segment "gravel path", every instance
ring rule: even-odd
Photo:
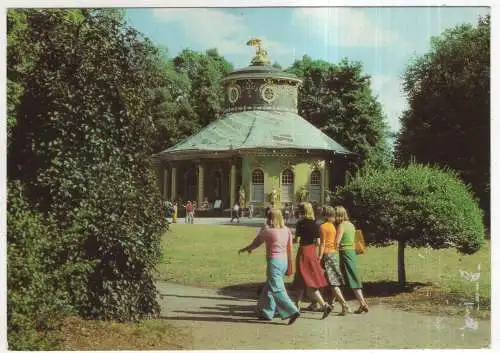
[[[258,321],[252,314],[257,301],[243,298],[248,297],[248,293],[239,296],[237,292],[223,295],[216,289],[198,288],[160,281],[157,285],[162,297],[162,317],[175,326],[181,328],[190,339],[183,345],[187,349],[308,349],[354,348],[358,349],[377,348],[487,348],[490,343],[490,321],[478,321],[478,329],[460,330],[464,325],[464,319],[460,317],[441,317],[403,311],[386,306],[371,304],[369,314],[359,315],[337,316],[339,306],[326,320],[320,320],[321,313],[304,312],[294,325],[288,326],[284,320],[276,319],[271,322]],[[356,303],[352,302],[350,306],[356,309]]]

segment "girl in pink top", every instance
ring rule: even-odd
[[[267,280],[261,293],[258,304],[259,318],[266,320],[272,320],[277,309],[282,320],[289,319],[288,325],[293,324],[300,315],[299,311],[293,302],[287,294],[283,278],[287,272],[288,266],[288,258],[292,259],[291,249],[292,239],[291,231],[284,224],[283,217],[279,209],[273,209],[268,213],[267,222],[268,227],[263,228],[251,244],[246,247],[239,250],[239,253],[246,251],[250,253],[264,242],[266,244],[267,264]]]

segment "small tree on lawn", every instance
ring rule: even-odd
[[[403,286],[406,282],[404,251],[406,246],[415,247],[424,247],[429,246],[435,249],[454,247],[462,253],[471,254],[477,251],[483,243],[485,231],[482,219],[482,212],[470,189],[452,172],[421,165],[412,164],[405,168],[392,168],[381,171],[368,169],[361,173],[346,186],[338,190],[334,197],[334,202],[343,204],[350,213],[357,226],[363,230],[367,243],[379,246],[386,246],[398,241],[398,281]]]

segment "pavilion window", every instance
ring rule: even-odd
[[[310,177],[309,196],[309,201],[313,202],[315,201],[319,203],[320,201],[321,203],[321,175],[320,171],[316,170],[315,170],[311,173]]]
[[[264,202],[264,173],[259,169],[257,169],[252,172],[251,195],[251,201],[256,202]]]
[[[281,179],[281,202],[293,202],[294,198],[293,199],[294,192],[293,194],[294,188],[294,176],[293,172],[289,169],[287,169],[282,172]]]

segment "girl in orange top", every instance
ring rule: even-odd
[[[333,207],[327,206],[325,210],[325,222],[320,227],[320,241],[319,256],[322,265],[325,271],[325,275],[330,285],[335,296],[342,306],[342,311],[340,315],[345,315],[350,311],[346,301],[345,300],[339,287],[344,284],[344,281],[340,269],[335,226],[333,225],[334,217],[335,216]]]

